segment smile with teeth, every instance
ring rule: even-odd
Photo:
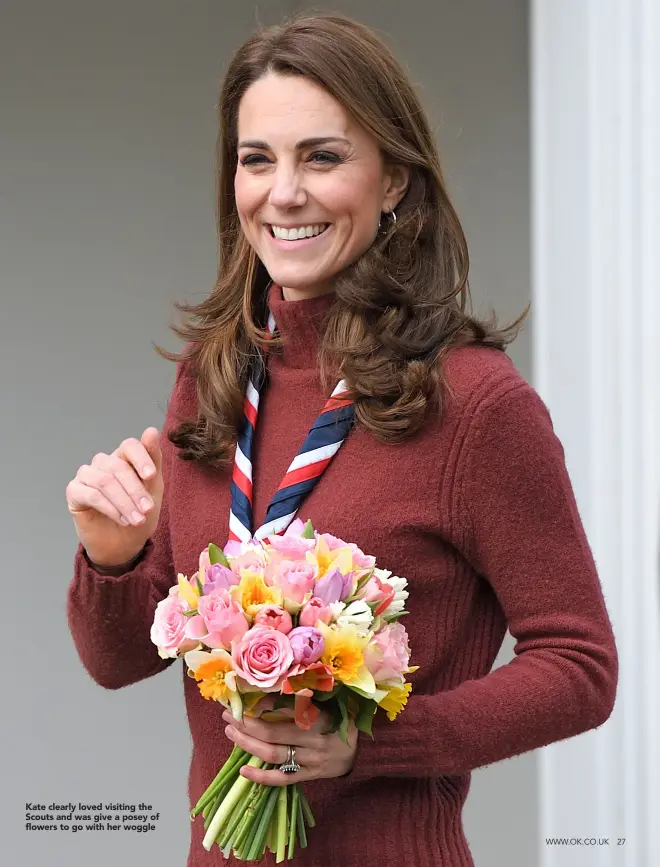
[[[321,234],[327,229],[330,224],[325,223],[321,224],[311,225],[288,229],[274,225],[270,225],[271,234],[276,238],[283,240],[293,241],[305,238],[316,236]]]

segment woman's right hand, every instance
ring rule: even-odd
[[[99,453],[92,459],[91,465],[83,464],[68,485],[66,491],[67,504],[73,518],[77,535],[91,561],[96,565],[110,568],[125,564],[137,557],[157,527],[162,503],[164,486],[158,428],[148,427],[140,439],[128,438],[111,454]],[[141,503],[142,497],[149,499],[149,506]]]

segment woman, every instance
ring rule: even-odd
[[[290,724],[248,719],[238,725],[184,675],[184,690],[194,746],[188,792],[193,805],[236,743],[269,762],[284,762],[292,744],[317,824],[294,863],[302,865],[437,865],[467,867],[473,863],[460,821],[472,770],[597,727],[609,718],[615,698],[619,664],[610,620],[557,439],[546,407],[503,352],[523,320],[503,331],[466,313],[468,257],[464,235],[444,187],[436,147],[423,110],[398,62],[369,29],[341,15],[300,16],[258,33],[239,49],[230,65],[220,99],[218,211],[220,259],[217,283],[210,297],[198,306],[176,305],[197,319],[173,330],[188,343],[181,355],[158,351],[179,365],[162,435],[152,428],[81,467],[66,494],[80,540],[67,602],[70,626],[83,664],[98,683],[114,689],[158,673],[172,662],[158,657],[149,636],[154,610],[180,572],[191,575],[203,546],[254,532],[271,518],[268,506],[336,385],[343,378],[353,402],[354,420],[315,486],[289,509],[317,528],[352,541],[409,581],[407,629],[410,635],[413,691],[404,712],[394,723],[378,715],[372,740],[352,729],[348,745],[319,725],[307,733]],[[188,867],[226,864],[216,847],[209,854],[201,847],[202,822],[194,822]],[[252,501],[241,501],[232,479],[236,454],[245,473],[253,480]],[[508,626],[516,641],[514,661],[490,672]],[[258,395],[247,385],[259,359],[266,359],[267,377]],[[281,771],[252,771],[251,778],[276,785],[292,782]],[[245,390],[254,409],[244,429]],[[270,339],[269,314],[278,331]]]

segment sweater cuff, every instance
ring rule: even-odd
[[[104,567],[92,561],[84,547],[80,548],[84,559],[93,571],[102,576],[119,577],[134,569],[137,564],[143,560],[150,544],[152,540],[147,540],[140,552],[132,559],[125,563],[110,567]]]

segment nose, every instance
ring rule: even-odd
[[[304,205],[306,201],[306,194],[300,182],[298,172],[293,168],[280,164],[272,175],[272,183],[269,195],[269,204],[276,208],[287,209]]]

